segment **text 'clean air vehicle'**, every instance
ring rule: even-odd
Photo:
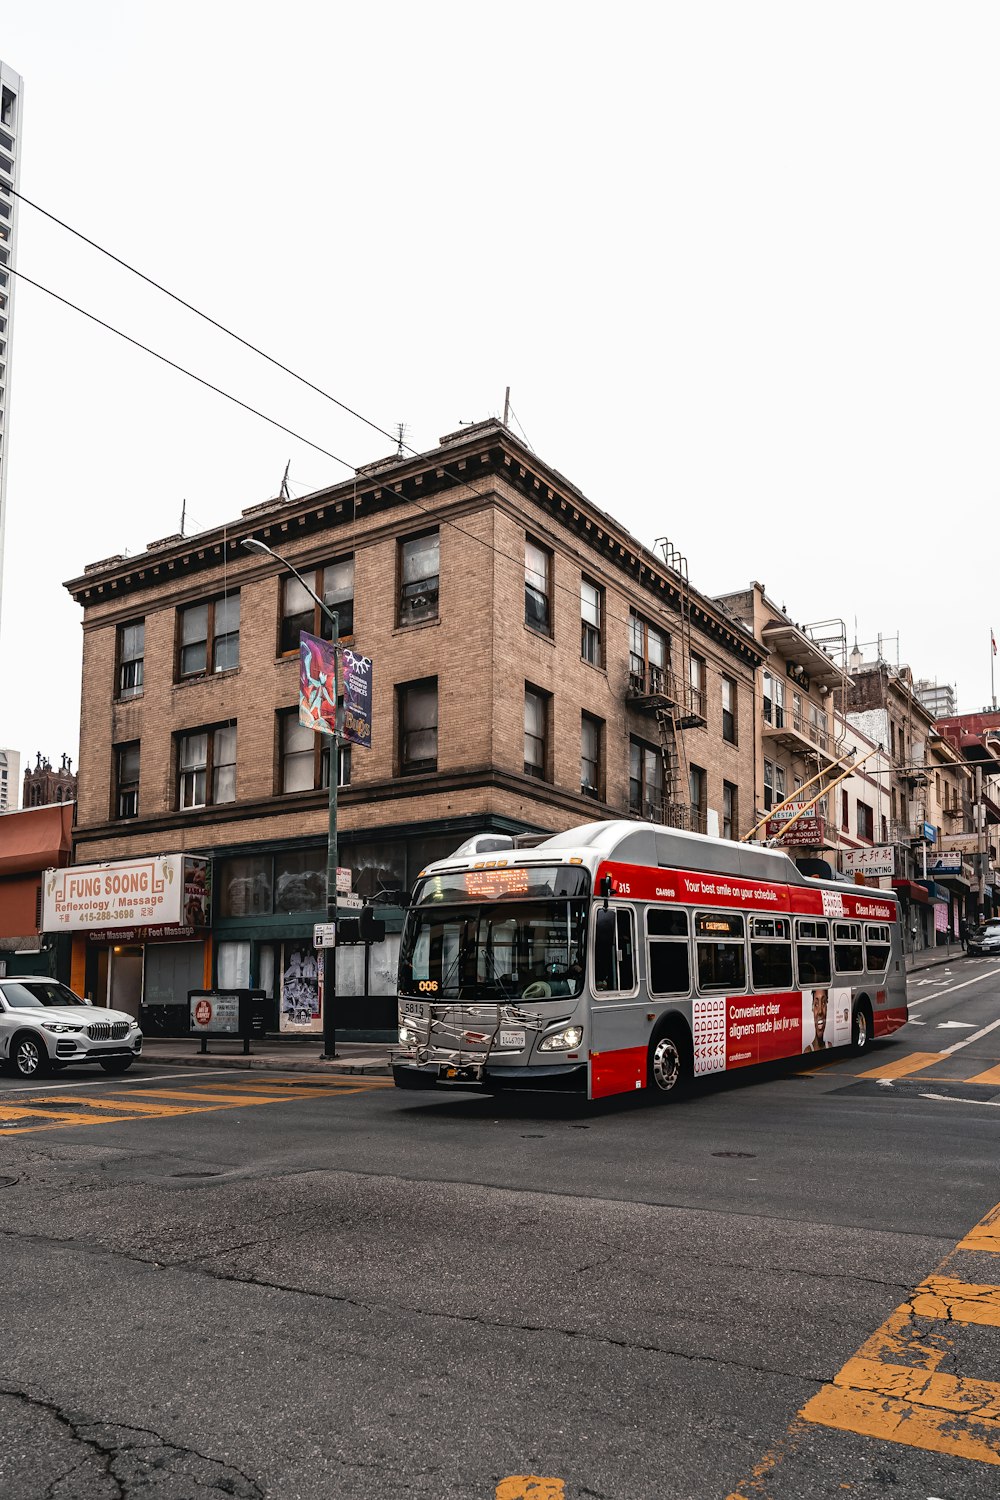
[[[907,1007],[897,899],[891,892],[808,877],[782,852],[631,821],[587,823],[530,848],[452,857],[427,866],[417,882],[403,928],[399,975],[399,1041],[392,1072],[399,1087],[560,1088],[594,1099],[647,1088],[664,1100],[680,1093],[691,1078],[843,1046],[862,1052],[906,1023]]]

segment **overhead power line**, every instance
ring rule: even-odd
[[[22,271],[7,267],[10,273],[133,346],[248,412],[335,461],[349,468],[355,467],[345,460],[204,378],[146,345],[32,278]]]
[[[402,440],[400,435],[391,433],[325,390],[321,388],[245,338],[74,227],[11,187],[10,194],[27,205],[122,268],[261,358],[375,431],[395,442]],[[409,449],[412,454],[417,450]]]

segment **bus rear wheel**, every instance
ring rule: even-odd
[[[690,1064],[690,1053],[685,1039],[676,1030],[668,1029],[653,1036],[649,1045],[647,1069],[647,1088],[652,1097],[661,1102],[681,1097],[689,1086],[691,1073]]]
[[[852,1019],[852,1032],[851,1049],[854,1054],[859,1055],[863,1054],[870,1050],[873,1038],[873,1027],[872,1014],[867,1001],[863,999],[855,1006]]]

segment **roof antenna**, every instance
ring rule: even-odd
[[[505,397],[503,419],[503,426],[508,426],[510,407],[510,387],[508,384],[505,391]]]
[[[182,511],[180,525],[180,533],[182,537],[185,535],[186,509],[186,498],[182,500]]]
[[[397,422],[397,457],[402,458],[404,454],[406,427],[404,422]]]
[[[286,501],[291,499],[288,483],[288,479],[290,467],[290,458],[286,465],[281,483],[279,495],[279,500]]]

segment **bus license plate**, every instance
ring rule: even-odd
[[[525,1030],[501,1030],[499,1034],[499,1046],[503,1048],[523,1050],[525,1045]]]

